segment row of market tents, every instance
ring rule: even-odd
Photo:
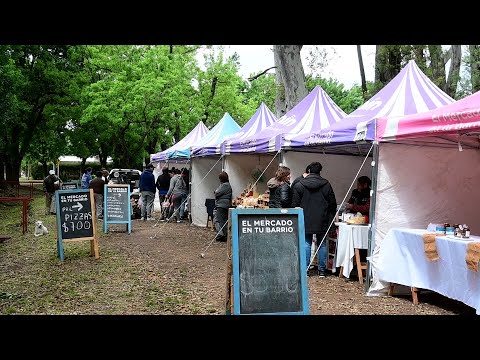
[[[204,199],[213,197],[213,191],[218,185],[218,173],[223,170],[228,173],[235,197],[256,180],[258,173],[263,173],[263,181],[257,181],[258,192],[266,191],[266,181],[273,176],[279,164],[290,167],[293,178],[302,174],[309,162],[318,161],[323,165],[322,176],[330,181],[335,192],[339,205],[347,199],[359,176],[366,175],[372,179],[372,194],[370,215],[369,256],[369,272],[372,276],[367,294],[374,295],[385,294],[387,286],[376,278],[376,260],[386,233],[393,227],[426,228],[429,223],[468,223],[473,232],[480,227],[480,221],[474,207],[480,200],[480,192],[476,186],[480,181],[480,91],[457,102],[441,90],[411,60],[394,79],[355,111],[348,115],[341,110],[320,86],[315,87],[304,99],[278,120],[265,104],[261,104],[254,116],[241,128],[228,113],[209,131],[202,122],[183,139],[169,149],[151,156],[151,160],[159,166],[172,161],[183,161],[191,170],[191,212],[193,225],[206,226],[207,216]]]

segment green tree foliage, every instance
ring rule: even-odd
[[[247,103],[251,105],[249,106],[254,109],[253,115],[263,101],[272,112],[275,113],[275,102],[276,92],[277,88],[275,82],[275,74],[265,74],[267,75],[261,76],[250,82],[249,86],[247,86],[244,92]]]
[[[95,46],[88,49],[91,51],[90,66],[97,69],[99,80],[87,87],[83,93],[86,106],[81,119],[81,126],[96,128],[97,138],[88,141],[109,141],[112,145],[112,157],[116,166],[141,168],[143,162],[148,162],[150,153],[156,152],[158,143],[168,146],[172,144],[172,134],[176,134],[176,140],[182,137],[182,130],[192,129],[197,123],[200,116],[199,107],[196,103],[196,92],[191,82],[196,72],[196,65],[193,57],[194,53],[188,46]]]
[[[350,89],[346,91],[343,84],[338,83],[338,81],[330,78],[331,79],[326,80],[320,77],[313,77],[310,75],[306,75],[306,85],[309,92],[310,92],[319,84],[322,88],[330,97],[345,113],[349,114],[355,110],[364,103],[361,87],[359,86],[354,86]],[[369,85],[367,82],[367,89]]]
[[[235,54],[225,60],[222,48],[220,48],[217,54],[214,49],[209,53],[205,53],[205,61],[206,71],[199,73],[198,79],[198,88],[200,100],[203,107],[203,113],[201,118],[207,127],[212,128],[223,116],[227,112],[231,115],[234,120],[241,126],[247,122],[255,112],[260,103],[254,108],[252,103],[247,102],[245,94],[247,88],[244,80],[238,74],[238,56]]]
[[[6,107],[7,111],[0,116],[0,125],[3,129],[1,137],[0,156],[6,167],[7,180],[18,180],[22,159],[27,155],[35,141],[42,135],[36,134],[44,130],[50,131],[56,126],[49,124],[48,107],[60,103],[69,97],[69,87],[71,76],[75,74],[78,69],[77,59],[72,52],[72,46],[22,45],[5,45],[0,47],[0,62],[2,66],[0,78],[0,92],[4,101],[0,107]],[[49,137],[42,142],[57,141]],[[51,144],[44,146],[52,149]]]

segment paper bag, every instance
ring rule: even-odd
[[[439,256],[437,250],[435,239],[435,234],[433,233],[427,233],[423,235],[422,236],[424,243],[424,248],[425,254],[428,260],[431,261],[435,261],[439,259]]]
[[[472,242],[467,245],[467,252],[465,260],[468,268],[469,269],[475,272],[478,272],[478,265],[480,258],[480,243],[478,242]]]

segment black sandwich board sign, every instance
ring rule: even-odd
[[[93,189],[73,189],[71,190],[59,190],[55,192],[56,200],[57,230],[58,234],[57,245],[57,250],[60,260],[64,261],[64,255],[63,242],[90,240],[91,255],[99,259],[98,241],[96,231],[96,223]]]
[[[304,223],[303,209],[298,208],[292,209],[235,209],[231,211],[231,228],[233,273],[233,314],[265,314],[308,315],[309,311],[306,266]]]
[[[131,234],[131,213],[130,190],[130,185],[126,184],[105,184],[104,187],[104,233],[108,233],[108,224],[126,224],[128,233]]]
[[[78,183],[74,182],[63,182],[61,186],[61,190],[67,190],[78,189]]]

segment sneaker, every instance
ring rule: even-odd
[[[152,217],[149,217],[148,216],[147,221],[153,221],[156,220]]]
[[[321,278],[325,278],[325,272],[323,271],[319,271],[318,274],[319,277]]]
[[[181,223],[182,221],[181,220],[177,220],[176,223]]]

